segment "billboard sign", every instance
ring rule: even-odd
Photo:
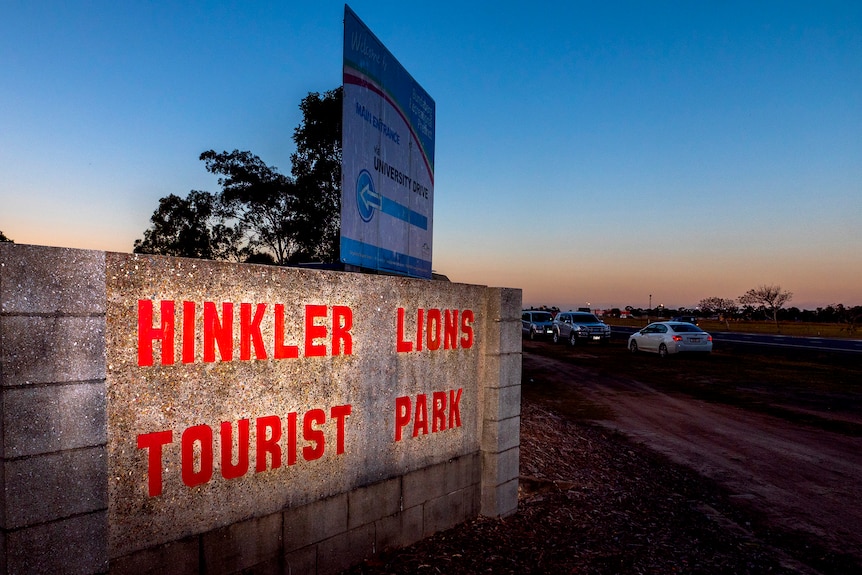
[[[398,62],[349,7],[345,5],[344,36],[342,166],[341,257],[343,263],[416,277],[431,278],[433,222],[435,117],[435,102]]]

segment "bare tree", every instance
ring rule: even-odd
[[[698,306],[703,313],[716,313],[724,320],[728,331],[730,328],[729,323],[729,319],[738,311],[739,307],[735,300],[713,296],[703,299],[699,302]]]
[[[791,300],[793,293],[788,291],[782,291],[781,287],[777,285],[762,285],[755,288],[751,289],[737,299],[743,305],[756,305],[771,312],[777,329],[779,329],[778,318],[777,314],[784,304]]]

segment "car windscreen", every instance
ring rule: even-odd
[[[676,324],[670,324],[673,331],[680,333],[687,332],[702,332],[702,330],[696,326],[692,324],[682,323]]]
[[[576,323],[598,323],[599,321],[595,315],[591,314],[573,314],[573,321]]]
[[[552,317],[550,313],[533,313],[533,322],[552,322]]]

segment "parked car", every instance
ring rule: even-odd
[[[694,316],[678,316],[673,318],[669,321],[676,322],[685,322],[690,323],[696,325],[698,324],[698,319]]]
[[[579,342],[596,341],[607,344],[611,335],[611,328],[592,313],[568,311],[559,313],[554,320],[552,338],[554,342],[566,341],[574,347]]]
[[[553,317],[551,313],[547,311],[535,310],[522,310],[522,334],[532,340],[539,338],[548,338],[552,337],[553,331]]]
[[[633,353],[644,351],[658,353],[662,358],[670,354],[684,352],[695,352],[708,353],[712,351],[713,344],[712,336],[697,326],[687,322],[669,322],[654,322],[629,337],[628,342],[628,348]]]

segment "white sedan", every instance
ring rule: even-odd
[[[633,353],[644,351],[658,353],[661,357],[680,352],[697,352],[708,353],[712,351],[712,336],[695,325],[685,322],[656,322],[651,324],[630,336],[628,340],[628,348]]]

